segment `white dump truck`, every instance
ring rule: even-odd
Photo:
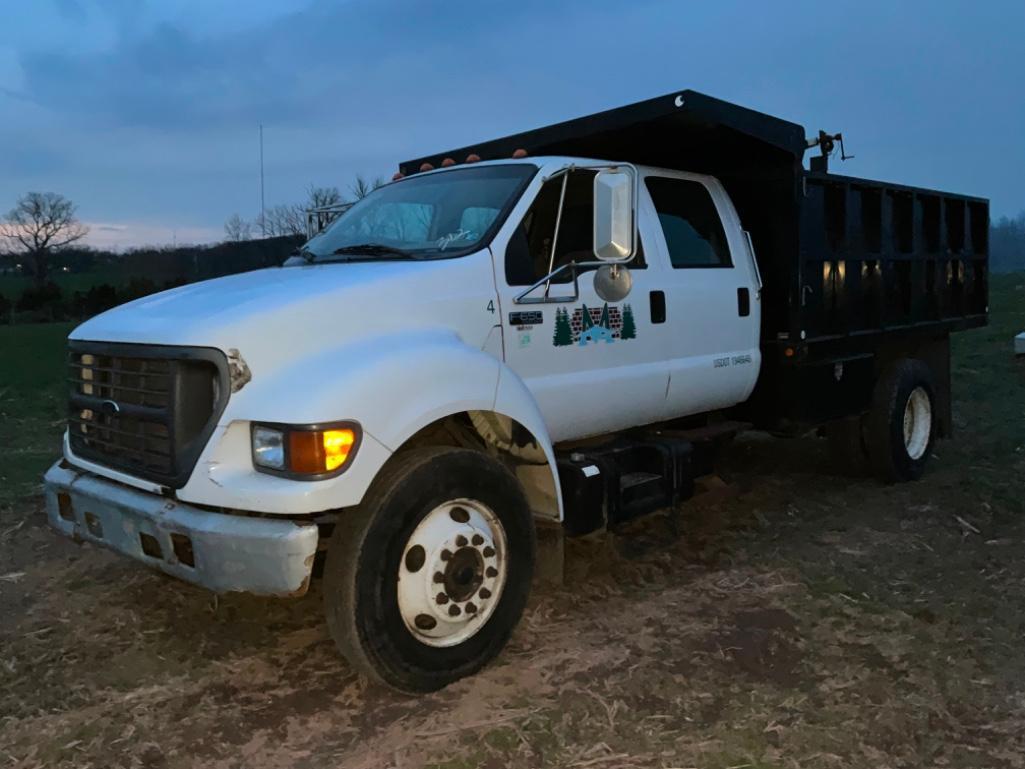
[[[341,651],[358,669],[404,692],[432,691],[479,669],[501,650],[522,613],[535,569],[538,530],[585,535],[688,499],[697,476],[711,472],[717,448],[738,431],[754,427],[782,436],[823,432],[845,467],[870,469],[887,482],[919,478],[936,438],[950,433],[949,333],[987,322],[987,201],[830,174],[826,165],[837,135],[806,136],[803,127],[687,90],[611,111],[401,164],[396,178],[346,210],[281,266],[176,288],[111,310],[78,326],[69,338],[69,419],[62,457],[45,475],[49,519],[58,532],[114,550],[211,591],[287,596],[303,595],[321,561],[327,624]]]

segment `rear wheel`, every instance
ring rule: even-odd
[[[382,472],[360,506],[342,513],[331,539],[325,569],[325,599],[329,628],[341,652],[361,671],[397,689],[408,692],[431,692],[478,670],[502,650],[520,616],[529,592],[536,550],[533,521],[520,486],[506,468],[493,459],[474,451],[434,447],[410,451],[394,458]]]
[[[872,408],[868,420],[868,448],[873,469],[882,480],[892,482],[915,480],[921,477],[933,446],[937,430],[937,414],[933,379],[928,366],[921,361],[906,359],[895,364],[877,381]]]

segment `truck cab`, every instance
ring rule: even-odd
[[[185,286],[115,308],[80,325],[69,337],[69,419],[62,457],[46,475],[48,515],[53,527],[67,536],[97,543],[208,589],[290,597],[307,592],[317,559],[322,559],[327,622],[341,652],[363,672],[403,691],[430,691],[477,670],[500,651],[523,610],[536,562],[538,527],[582,536],[687,499],[695,476],[710,471],[717,442],[762,418],[767,425],[816,424],[798,404],[776,395],[787,376],[810,382],[829,370],[834,396],[817,422],[860,441],[880,381],[897,389],[874,439],[909,478],[919,472],[942,422],[943,389],[923,367],[888,373],[909,344],[890,336],[885,353],[835,349],[821,359],[804,329],[787,328],[791,273],[784,270],[763,286],[764,266],[780,256],[780,235],[796,224],[760,209],[747,186],[680,162],[648,164],[636,138],[604,146],[568,124],[403,164],[395,179],[344,211],[281,266]],[[695,119],[681,105],[693,99],[700,118],[750,126],[747,110],[732,116],[707,97],[679,95],[625,108],[636,119]],[[764,143],[786,144],[793,134],[769,122]],[[933,350],[946,327],[931,326],[931,340],[913,348]],[[581,153],[540,152],[574,147],[574,135]],[[768,259],[755,254],[756,241],[765,243]],[[795,375],[786,361],[807,365]]]

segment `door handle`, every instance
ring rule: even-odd
[[[749,317],[751,309],[749,288],[741,287],[737,289],[738,315],[741,317]]]
[[[660,324],[666,322],[666,308],[665,293],[659,290],[649,292],[651,322],[654,324]]]

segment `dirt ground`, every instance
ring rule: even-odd
[[[564,587],[537,586],[523,621],[505,652],[486,671],[434,695],[411,699],[365,683],[337,656],[322,618],[320,588],[295,601],[213,596],[100,550],[60,539],[47,528],[38,496],[0,508],[0,763],[15,767],[406,767],[751,767],[1025,767],[1025,366],[1010,356],[1004,327],[967,334],[956,350],[956,439],[940,443],[926,479],[891,487],[832,473],[820,439],[781,441],[754,434],[733,444],[722,470],[725,482],[671,514],[655,516],[621,534],[570,544]],[[1025,291],[1018,285],[1012,294],[1025,309]]]

